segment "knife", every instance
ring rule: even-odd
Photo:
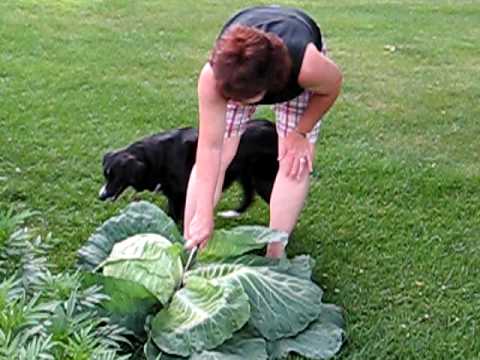
[[[198,246],[196,246],[191,249],[193,250],[191,250],[185,266],[183,275],[186,274],[185,273],[190,267],[194,259],[198,249]],[[183,277],[182,278],[182,283],[183,281]]]
[[[193,247],[190,252],[185,266],[183,272],[181,279],[177,286],[177,291],[184,283],[184,278],[186,273],[192,264],[193,261],[198,250],[198,246]]]
[[[193,261],[198,250],[198,246],[195,246],[190,252],[180,280],[175,286],[175,290],[171,295],[166,304],[170,304],[172,301],[176,292],[181,289],[184,284],[184,278],[186,273],[190,267]]]

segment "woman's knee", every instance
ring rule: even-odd
[[[290,174],[291,169],[291,165],[287,159],[284,159],[279,162],[279,169],[276,176],[277,180],[284,179],[282,180],[291,184],[291,186],[299,185],[303,183],[309,179],[309,169],[305,166],[302,171],[298,176],[292,177]]]
[[[294,180],[290,178],[289,174],[292,168],[293,162],[294,159],[290,156],[286,155],[287,156],[283,156],[279,162],[279,167],[277,175],[277,179],[280,176],[290,179],[293,182],[302,182],[309,178],[310,173],[308,167],[304,166],[303,170],[299,177]],[[287,151],[285,147],[285,138],[279,135],[278,140],[278,154],[284,154],[285,151]],[[315,154],[315,143],[309,143],[311,161],[314,162]]]

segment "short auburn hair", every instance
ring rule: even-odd
[[[210,63],[213,69],[217,89],[224,98],[236,100],[245,100],[256,96],[263,91],[280,90],[285,86],[290,75],[291,67],[291,60],[286,46],[278,36],[252,27],[241,25],[235,25],[226,31],[217,41],[210,58]]]

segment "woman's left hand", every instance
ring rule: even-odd
[[[279,156],[278,160],[286,162],[284,166],[282,166],[286,175],[292,179],[300,180],[304,172],[308,171],[310,174],[313,170],[313,159],[312,148],[307,138],[294,131],[290,131],[284,140],[284,145]]]

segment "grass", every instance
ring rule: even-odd
[[[325,291],[326,301],[342,305],[346,312],[349,340],[339,359],[478,359],[480,355],[479,329],[480,287],[478,280],[480,265],[480,152],[478,50],[480,4],[473,1],[318,0],[314,1],[276,1],[306,9],[318,20],[325,34],[331,55],[344,71],[343,93],[324,125],[317,149],[316,167],[309,198],[288,250],[290,255],[308,253],[317,260],[315,275]],[[142,136],[169,128],[196,124],[196,78],[220,26],[232,12],[254,2],[244,1],[187,0],[183,1],[11,0],[0,2],[0,208],[1,212],[31,210],[41,214],[30,219],[31,225],[62,240],[51,257],[61,268],[73,265],[76,251],[98,225],[127,204],[127,196],[114,205],[97,202],[96,195],[102,183],[101,156],[108,149],[121,147]],[[240,221],[217,220],[217,227],[268,222],[267,207],[259,201]],[[240,195],[234,190],[226,195],[219,207],[230,208]],[[162,197],[143,196],[163,206]]]

